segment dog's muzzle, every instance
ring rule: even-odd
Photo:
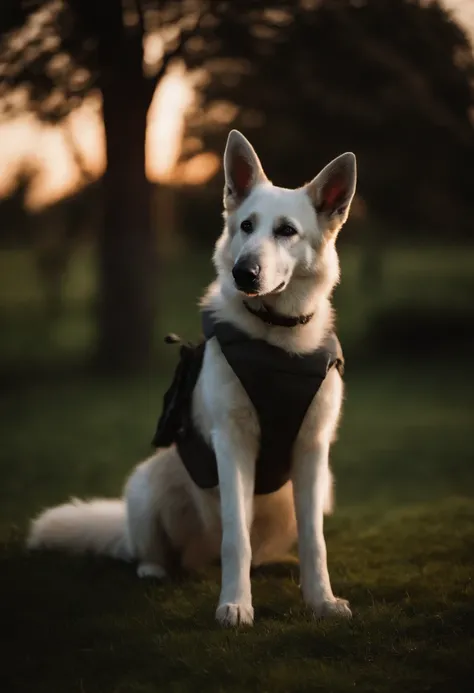
[[[232,272],[237,289],[247,294],[253,294],[258,293],[260,286],[260,273],[261,269],[255,259],[246,257],[239,260],[234,266]]]

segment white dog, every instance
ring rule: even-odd
[[[275,187],[266,177],[254,149],[240,132],[231,131],[225,151],[224,229],[213,254],[217,277],[201,303],[207,322],[201,365],[189,397],[189,420],[169,447],[161,447],[154,456],[136,467],[127,483],[123,500],[76,501],[47,510],[32,522],[28,547],[93,552],[137,562],[139,576],[165,577],[170,550],[185,568],[193,570],[221,557],[222,581],[216,619],[224,625],[251,624],[253,619],[250,566],[280,560],[298,541],[303,598],[317,617],[351,617],[348,602],[333,595],[328,572],[322,513],[332,508],[332,478],[327,459],[340,414],[343,389],[337,340],[332,333],[333,314],[329,297],[340,275],[335,243],[338,232],[347,218],[356,183],[355,155],[345,153],[328,164],[310,183],[296,190]],[[208,465],[201,484],[201,451]],[[308,368],[308,375],[292,374],[292,368]],[[294,391],[305,389],[305,403]]]

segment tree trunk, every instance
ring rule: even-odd
[[[145,174],[145,143],[147,115],[153,93],[143,73],[143,59],[142,34],[138,29],[132,33],[124,27],[121,3],[108,0],[101,8],[99,39],[100,82],[103,100],[103,115],[106,139],[107,166],[103,181],[104,209],[98,244],[99,266],[99,287],[97,360],[101,369],[123,373],[145,369],[149,362],[153,344],[153,331],[156,308],[156,246],[152,222],[152,190]]]

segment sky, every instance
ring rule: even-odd
[[[453,12],[467,32],[474,46],[474,0],[442,0],[442,4]]]
[[[91,97],[81,107],[71,114],[61,126],[47,126],[40,123],[30,114],[21,115],[12,121],[0,123],[0,198],[12,194],[18,173],[25,163],[29,163],[37,173],[27,193],[27,206],[32,210],[38,210],[81,188],[85,182],[75,161],[69,144],[72,138],[90,177],[99,178],[105,167],[105,153],[104,134],[98,97]],[[162,81],[153,99],[149,113],[146,149],[147,175],[151,181],[187,184],[205,183],[217,171],[220,161],[210,153],[197,155],[185,165],[177,165],[181,149],[186,109],[193,103],[193,89],[178,65]],[[474,0],[442,0],[445,6],[450,9],[469,35],[474,46]],[[145,44],[145,62],[154,60],[159,48],[156,37],[151,36]]]

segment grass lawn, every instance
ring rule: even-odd
[[[351,624],[315,623],[301,606],[296,565],[269,567],[254,574],[253,583],[256,623],[253,630],[222,632],[212,619],[219,592],[219,571],[213,568],[205,578],[162,585],[138,581],[131,566],[100,559],[25,554],[22,544],[27,519],[46,504],[58,502],[72,494],[117,494],[132,463],[148,452],[163,383],[140,380],[120,384],[80,377],[17,386],[2,403],[2,485],[0,489],[1,587],[3,644],[2,691],[42,693],[145,693],[155,691],[348,691],[472,691],[474,636],[474,486],[472,424],[474,412],[468,385],[460,372],[440,386],[427,369],[394,373],[388,368],[370,373],[349,373],[344,422],[332,457],[338,480],[338,511],[326,522],[330,569],[336,593],[350,599],[355,616]]]
[[[250,691],[285,693],[363,691],[368,693],[433,691],[440,693],[472,691],[474,676],[474,406],[469,363],[453,360],[382,363],[363,370],[347,363],[345,414],[332,458],[337,480],[337,510],[325,525],[334,592],[350,600],[355,618],[349,623],[316,623],[304,609],[299,595],[297,565],[291,564],[260,569],[252,578],[256,621],[253,630],[222,631],[213,620],[219,592],[219,572],[217,567],[201,578],[161,584],[137,580],[133,566],[95,558],[26,553],[22,547],[28,519],[46,505],[60,502],[72,495],[119,495],[126,473],[147,453],[170,370],[162,364],[158,375],[119,382],[61,369],[54,374],[17,378],[18,366],[33,353],[55,362],[58,349],[69,358],[82,351],[92,332],[75,302],[78,291],[66,286],[71,295],[67,315],[53,334],[39,334],[32,319],[31,296],[35,293],[26,283],[24,304],[16,291],[0,296],[0,311],[5,321],[0,348],[3,375],[14,364],[15,374],[5,380],[0,401],[0,602],[2,633],[0,691],[7,693],[122,693]],[[387,273],[406,272],[389,287],[393,297],[443,274],[406,257],[404,263],[389,259]],[[186,279],[170,275],[166,288],[180,306],[190,302],[210,270]],[[451,291],[465,300],[460,284],[468,282],[473,262],[472,252],[468,261],[442,263]],[[163,324],[177,332],[194,329],[191,313],[171,312]],[[339,297],[350,315],[350,281]],[[25,277],[28,271],[21,263],[11,273]]]

